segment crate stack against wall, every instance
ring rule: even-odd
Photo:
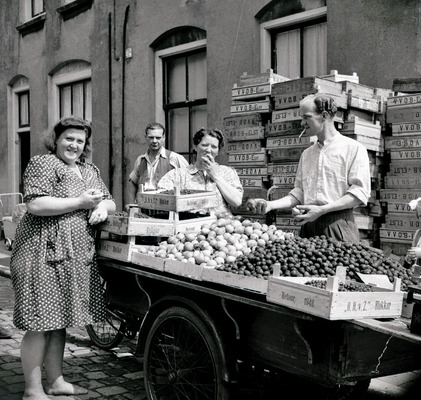
[[[386,118],[389,136],[384,139],[389,163],[389,167],[384,179],[384,187],[381,191],[381,200],[387,208],[387,213],[385,217],[385,222],[380,230],[380,236],[381,248],[394,254],[401,256],[405,255],[412,242],[414,232],[421,227],[421,222],[417,218],[415,212],[411,210],[408,204],[411,200],[421,197],[421,78],[407,78],[403,79],[395,79],[393,83],[394,94],[387,99],[387,105]]]
[[[228,150],[229,164],[236,169],[244,189],[243,204],[239,207],[232,211],[236,214],[244,215],[251,214],[246,207],[246,203],[249,198],[266,198],[269,185],[268,174],[268,159],[266,150],[265,127],[266,122],[270,117],[272,109],[271,93],[273,84],[287,79],[270,71],[255,75],[248,75],[244,73],[240,78],[240,82],[234,85],[232,89],[232,99],[230,116],[224,118],[224,129],[228,144]],[[266,220],[266,217],[253,214],[253,218]]]
[[[358,207],[354,209],[354,216],[360,231],[361,240],[367,244],[373,246],[378,246],[379,242],[379,233],[380,225],[384,217],[384,212],[381,206],[380,197],[380,191],[382,187],[384,172],[384,139],[386,132],[385,116],[387,99],[393,92],[389,89],[376,88],[361,84],[358,82],[344,81],[342,84],[343,89],[346,94],[348,99],[347,103],[348,107],[344,115],[344,123],[340,131],[344,135],[352,138],[363,144],[368,152],[370,163],[371,185],[371,195],[368,202],[367,207]]]

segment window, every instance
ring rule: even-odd
[[[74,115],[90,121],[92,120],[91,99],[91,80],[82,80],[84,81],[73,82],[69,84],[59,85],[59,92],[60,112],[59,117],[61,118],[65,116]]]
[[[8,149],[9,147],[8,175],[11,179],[13,192],[18,192],[23,193],[23,181],[22,177],[31,156],[31,148],[30,144],[31,140],[30,129],[30,99],[29,82],[27,78],[23,76],[17,76],[10,85],[8,92],[11,107],[10,109],[11,121],[8,133]]]
[[[30,0],[29,3],[31,15],[32,18],[44,12],[44,7],[43,0]]]
[[[49,76],[49,109],[51,112],[49,115],[49,123],[51,127],[62,117],[70,115],[76,115],[92,122],[92,99],[91,76],[91,67],[89,63],[82,61],[70,61],[60,65],[51,72]]]
[[[164,102],[163,107],[165,114],[165,121],[167,129],[169,142],[168,145],[170,149],[179,153],[190,159],[192,151],[192,137],[197,130],[201,127],[206,127],[207,117],[207,109],[206,105],[207,101],[206,64],[206,53],[204,49],[166,58],[163,59],[164,69]]]
[[[321,7],[315,9],[290,15],[270,21],[261,24],[261,61],[262,65],[261,70],[266,72],[270,67],[275,72],[281,75],[294,79],[306,76],[326,75],[327,71],[327,30],[326,7]]]

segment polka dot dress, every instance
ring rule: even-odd
[[[56,216],[36,216],[27,212],[17,226],[10,264],[12,282],[15,294],[14,323],[17,329],[26,330],[41,331],[65,328],[73,326],[82,326],[105,319],[105,311],[103,293],[95,253],[95,227],[88,224],[88,210],[79,210]],[[100,189],[108,198],[112,198],[100,176],[97,167],[89,163],[78,163],[83,180],[54,154],[34,156],[30,161],[24,175],[25,194],[24,201],[28,202],[40,196],[50,196],[62,198],[77,197],[86,190],[92,188]]]

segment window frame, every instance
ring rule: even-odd
[[[49,104],[49,125],[53,127],[60,117],[60,87],[64,85],[86,80],[91,80],[91,88],[92,86],[92,69],[90,64],[83,61],[83,65],[79,62],[69,62],[49,75],[48,82]],[[64,67],[68,66],[72,69],[72,63],[75,69],[66,72],[62,72]]]
[[[327,18],[327,7],[325,6],[295,14],[265,22],[260,25],[260,72],[267,72],[272,67],[272,35],[273,31],[281,30],[290,26],[294,26],[321,19],[322,18]]]

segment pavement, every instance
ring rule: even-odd
[[[75,396],[50,396],[55,400],[87,400],[96,399],[119,400],[142,400],[147,399],[143,382],[142,359],[135,355],[136,339],[130,340],[124,339],[119,346],[109,351],[105,351],[98,348],[93,344],[84,328],[69,328],[67,332],[64,360],[64,377],[71,382],[88,389],[88,394]],[[12,319],[14,300],[14,293],[11,285],[9,265],[11,252],[6,247],[2,241],[0,245],[0,326],[11,330],[13,334],[11,339],[0,339],[0,400],[21,400],[24,388],[24,379],[20,359],[20,343],[24,332],[16,329],[13,325]],[[365,400],[384,400],[388,399],[413,400],[421,398],[421,370],[379,378],[372,379]],[[231,400],[245,400],[241,398]]]

